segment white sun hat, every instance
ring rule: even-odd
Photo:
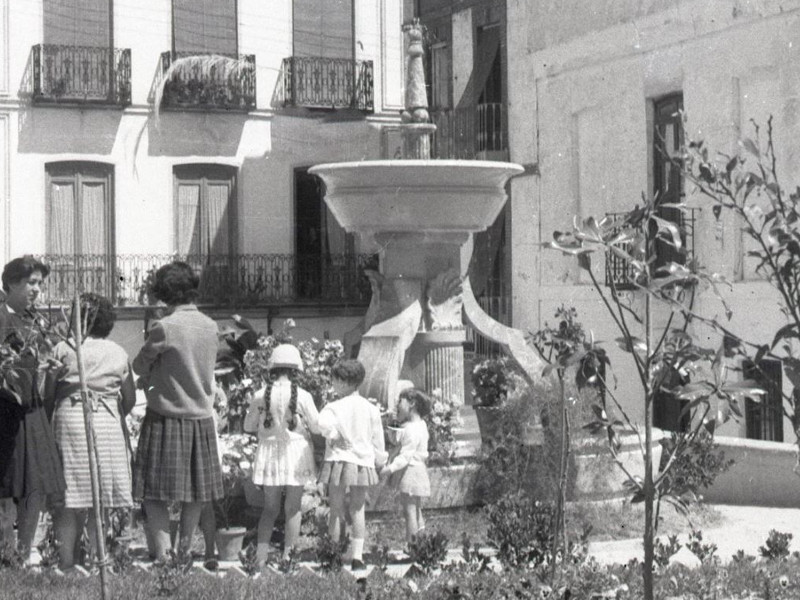
[[[289,368],[301,371],[304,369],[302,359],[299,350],[294,346],[290,344],[280,344],[272,352],[268,361],[267,369],[284,368]]]

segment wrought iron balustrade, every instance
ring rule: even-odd
[[[37,103],[48,103],[91,104],[125,106],[131,103],[131,50],[127,49],[70,45],[40,44],[33,46],[31,56],[31,91],[33,101]]]
[[[40,258],[52,268],[42,295],[42,303],[56,305],[69,303],[75,291],[99,293],[108,297],[118,306],[146,305],[145,292],[148,275],[162,265],[175,260],[182,260],[193,266],[200,278],[200,304],[222,306],[259,306],[280,303],[368,304],[371,294],[369,282],[364,274],[364,268],[376,268],[374,255],[339,254],[323,256],[315,255],[261,254],[208,256],[190,255],[151,255],[45,255]]]
[[[165,109],[188,110],[214,110],[219,109],[241,111],[245,112],[256,108],[256,68],[255,55],[226,56],[218,55],[207,55],[170,51],[161,53],[161,68],[164,79],[160,105]]]
[[[432,111],[431,117],[437,128],[432,140],[432,154],[435,158],[448,159],[457,159],[496,158],[506,160],[504,155],[508,150],[507,127],[507,112],[503,103],[485,103],[461,108]],[[503,156],[492,155],[503,152]]]
[[[283,59],[283,102],[285,106],[327,109],[351,108],[365,112],[372,112],[374,108],[373,91],[373,62],[319,57],[298,57],[294,56]]]
[[[511,296],[505,282],[501,279],[488,279],[484,290],[476,299],[483,311],[495,320],[505,325],[511,326]],[[501,345],[485,337],[468,325],[466,329],[467,340],[465,348],[471,351],[481,359],[492,358],[504,355],[504,351]]]
[[[683,265],[688,264],[694,259],[695,251],[694,233],[697,213],[699,209],[688,209],[682,210],[670,207],[660,207],[656,215],[677,225],[681,238],[681,250],[663,239],[658,238],[652,241],[656,256],[651,268],[655,276],[658,269],[672,262]],[[618,290],[629,290],[635,288],[633,267],[623,258],[614,254],[608,254],[606,261],[606,286],[614,285]],[[621,230],[627,213],[607,213],[607,217],[613,219],[618,225],[617,230]],[[630,244],[623,244],[619,247],[628,253],[631,249]]]

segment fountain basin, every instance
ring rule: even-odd
[[[320,176],[326,184],[326,202],[337,220],[346,231],[359,233],[394,232],[434,233],[439,232],[476,232],[485,230],[497,217],[506,199],[505,185],[510,177],[521,173],[525,170],[517,164],[488,161],[430,160],[378,160],[323,164],[312,167],[308,172]]]

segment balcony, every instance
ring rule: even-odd
[[[368,113],[374,111],[373,88],[373,62],[317,57],[288,57],[283,60],[283,101],[284,106],[318,109],[352,109]]]
[[[253,254],[224,256],[126,255],[45,255],[40,258],[52,268],[41,297],[44,304],[61,305],[70,302],[76,288],[81,292],[93,292],[107,296],[116,306],[140,306],[146,304],[145,285],[148,274],[162,265],[177,259],[182,260],[193,266],[200,278],[199,304],[218,306],[262,306],[291,303],[305,304],[368,305],[371,294],[369,282],[364,274],[364,268],[377,268],[373,255],[345,255],[313,256],[278,254]]]
[[[453,109],[445,109],[431,112],[431,117],[437,128],[432,140],[432,157],[442,159],[465,159],[508,160],[507,115],[505,105],[501,103],[488,103]]]
[[[694,258],[694,233],[697,213],[699,209],[688,209],[684,211],[670,207],[664,207],[657,211],[657,216],[675,223],[681,232],[682,249],[678,250],[675,246],[661,239],[655,239],[655,250],[656,256],[651,268],[653,272],[662,267],[672,262],[683,265],[689,264]],[[607,257],[606,270],[606,285],[610,287],[612,283],[617,290],[630,290],[635,289],[633,269],[627,261],[616,255],[610,253]],[[621,230],[626,213],[609,213],[605,215],[618,222]],[[630,244],[624,244],[620,246],[625,252],[630,252]]]
[[[38,104],[99,105],[125,107],[131,103],[131,49],[47,44],[39,44],[32,47],[30,76],[32,100]]]
[[[188,53],[164,52],[161,56],[161,73],[165,79],[160,101],[162,109],[173,110],[221,110],[247,112],[256,108],[256,64],[254,55],[229,56],[209,55],[199,55]]]

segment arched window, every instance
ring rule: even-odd
[[[175,252],[181,256],[206,257],[236,254],[236,167],[213,164],[193,164],[174,167],[175,189]]]
[[[105,295],[114,301],[117,288],[116,268],[114,253],[114,215],[113,166],[105,163],[71,161],[46,164],[47,187],[46,208],[46,259],[51,268],[48,284],[48,297],[54,301],[68,301],[75,288],[81,291],[91,291]]]
[[[47,204],[47,253],[54,255],[107,255],[112,253],[113,241],[113,166],[104,163],[84,162],[58,162],[46,164],[48,185]]]

